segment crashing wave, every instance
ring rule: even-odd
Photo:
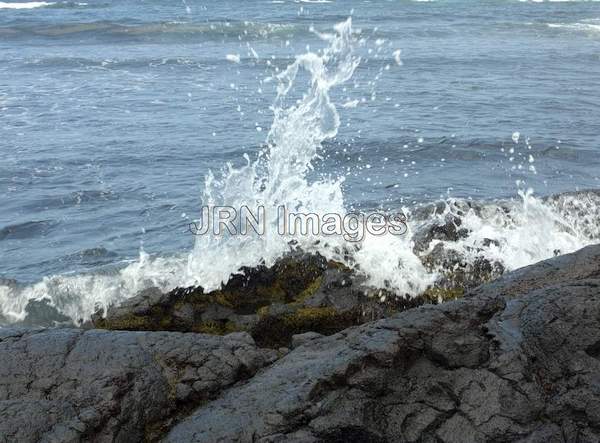
[[[522,190],[516,199],[509,201],[481,202],[459,199],[450,199],[425,207],[397,208],[408,216],[408,232],[404,235],[365,235],[361,242],[349,243],[338,237],[324,237],[320,235],[279,235],[275,225],[275,210],[282,206],[296,212],[322,214],[331,213],[346,214],[341,178],[331,177],[314,180],[309,179],[314,162],[320,158],[324,142],[336,136],[340,121],[336,107],[329,95],[330,90],[350,79],[360,61],[354,50],[361,42],[349,20],[336,26],[334,34],[318,34],[329,44],[322,52],[302,54],[272,80],[278,82],[278,95],[273,107],[274,119],[263,149],[255,159],[246,158],[246,165],[240,168],[229,165],[220,173],[211,173],[206,178],[202,204],[209,206],[266,207],[268,229],[264,235],[199,236],[192,253],[166,257],[152,257],[142,251],[138,260],[115,269],[76,275],[52,275],[35,284],[20,284],[14,281],[0,281],[0,325],[26,321],[34,303],[43,302],[44,307],[80,325],[96,311],[121,302],[152,286],[167,291],[179,286],[200,285],[209,290],[218,288],[244,266],[271,265],[293,247],[321,254],[327,258],[343,262],[364,276],[368,284],[404,295],[417,295],[449,275],[458,265],[463,270],[476,269],[481,261],[495,265],[491,273],[513,269],[560,254],[568,253],[600,240],[600,194],[595,191],[567,193],[545,198],[536,197],[531,190]]]

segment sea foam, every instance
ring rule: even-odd
[[[49,6],[56,4],[52,2],[32,2],[16,3],[12,3],[0,2],[0,9],[32,9]]]

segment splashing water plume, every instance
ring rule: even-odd
[[[357,43],[351,24],[351,18],[335,27],[336,34],[318,34],[330,44],[320,55],[311,52],[298,56],[295,61],[276,77],[278,84],[273,123],[268,135],[265,148],[260,152],[257,160],[251,163],[247,157],[248,165],[238,169],[228,165],[220,179],[210,172],[206,180],[203,201],[206,206],[229,206],[235,208],[247,207],[253,210],[259,207],[265,207],[266,234],[249,236],[233,235],[220,237],[209,235],[199,236],[189,260],[188,273],[190,280],[210,289],[218,287],[243,266],[252,266],[264,261],[268,266],[288,250],[291,238],[277,234],[277,207],[284,207],[292,211],[321,214],[336,212],[342,215],[344,206],[340,179],[327,179],[309,183],[307,176],[323,142],[336,136],[340,123],[339,115],[328,94],[332,88],[350,79],[359,62],[359,58],[354,54],[354,48]],[[294,91],[295,83],[301,70],[310,75],[310,88],[301,100],[291,105],[286,105]],[[303,249],[312,250],[315,238],[296,237]]]

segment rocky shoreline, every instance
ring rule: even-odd
[[[482,257],[471,262],[454,250],[446,249],[438,241],[456,241],[466,234],[459,218],[450,216],[441,222],[433,223],[421,232],[414,242],[414,250],[428,271],[438,273],[437,281],[417,296],[398,293],[389,288],[374,288],[369,286],[359,269],[351,268],[342,263],[326,259],[319,254],[309,254],[296,249],[280,259],[271,267],[261,266],[242,269],[219,290],[207,292],[201,287],[179,288],[164,294],[157,288],[150,288],[117,306],[111,306],[107,312],[100,311],[92,316],[91,325],[99,329],[194,332],[221,335],[234,332],[248,332],[260,347],[289,348],[293,336],[307,332],[330,335],[352,326],[387,317],[424,304],[436,304],[462,297],[466,291],[502,275],[505,269],[500,263],[492,262]]]
[[[410,299],[367,288],[350,269],[316,255],[298,254],[283,258],[272,268],[258,267],[232,279],[222,290],[206,293],[200,288],[179,289],[165,295],[151,289],[95,318],[93,329],[58,328],[54,329],[0,328],[0,441],[128,441],[264,441],[474,442],[485,441],[600,441],[600,244],[508,273],[494,281],[474,288],[477,279],[488,280],[501,271],[483,263],[475,280],[447,279],[418,298]],[[461,235],[454,223],[445,230],[434,235]]]
[[[365,285],[359,274],[337,262],[328,261],[320,255],[293,253],[280,259],[270,269],[264,266],[248,269],[232,277],[222,289],[205,293],[202,287],[179,288],[165,294],[155,289],[147,290],[118,306],[109,308],[107,313],[99,312],[92,317],[93,327],[114,330],[130,330],[195,332],[220,335],[236,332],[248,332],[259,346],[272,348],[289,347],[293,336],[307,332],[330,335],[350,327],[387,316],[429,302],[437,302],[429,294],[414,298],[393,294],[385,290],[375,290]]]

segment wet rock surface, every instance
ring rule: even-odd
[[[207,292],[201,287],[178,288],[166,294],[153,287],[118,305],[110,307],[107,312],[99,312],[92,316],[92,324],[98,328],[116,330],[188,331],[221,335],[237,331],[247,331],[259,345],[274,348],[289,347],[293,335],[311,332],[330,335],[350,327],[386,317],[424,304],[434,304],[462,297],[467,291],[501,276],[505,271],[503,264],[486,258],[483,250],[460,251],[453,248],[456,243],[470,234],[462,225],[462,216],[469,211],[480,211],[477,207],[466,203],[457,209],[457,214],[447,214],[442,218],[434,218],[415,235],[413,250],[428,271],[437,275],[437,281],[416,297],[396,293],[389,289],[377,289],[367,286],[359,269],[352,269],[341,263],[327,260],[319,254],[311,254],[296,250],[281,258],[271,267],[262,266],[242,269],[218,290]],[[497,240],[489,239],[489,245],[497,244]],[[442,209],[434,207],[429,209],[434,212]]]
[[[249,333],[239,332],[221,337],[195,333],[111,331],[67,329],[0,329],[0,441],[123,441],[160,440],[170,442],[313,442],[359,441],[364,442],[513,442],[600,441],[600,246],[593,246],[518,270],[469,292],[459,300],[436,305],[428,304],[325,336],[309,331],[291,334],[288,346],[273,350],[259,347]],[[319,288],[302,297],[303,309],[335,306],[336,313],[352,310],[355,302],[343,300],[343,292],[352,300],[354,287],[335,277],[340,270],[325,264],[318,276]],[[152,302],[138,305],[141,318],[161,302],[170,307],[170,298],[156,292],[143,295]],[[264,304],[278,316],[291,314],[295,299],[283,299],[278,303]]]
[[[461,226],[463,221],[457,216],[450,214],[448,214],[442,223],[438,222],[434,222],[426,226],[417,233],[414,238],[414,249],[417,253],[425,251],[433,240],[451,241],[455,242],[460,239],[468,237],[469,231]]]
[[[438,292],[443,295],[445,301],[452,293],[456,299],[461,296],[466,292],[482,284],[493,280],[504,274],[505,268],[503,264],[497,261],[492,261],[486,258],[482,255],[477,256],[474,260],[468,260],[465,255],[455,250],[445,247],[444,244],[438,243],[433,247],[431,251],[421,256],[421,259],[426,268],[431,272],[438,272],[439,276],[436,282],[428,291],[432,293]]]
[[[425,292],[432,299],[436,294],[441,301],[458,298],[467,291],[497,278],[505,272],[505,267],[501,262],[487,259],[482,248],[467,247],[469,253],[475,257],[467,257],[465,253],[455,249],[456,243],[469,236],[470,231],[462,227],[463,221],[458,215],[448,214],[441,220],[435,220],[422,227],[415,236],[413,251],[419,258],[428,271],[437,273],[438,277],[434,285]],[[477,214],[478,208],[467,204],[463,204],[464,208],[458,209],[458,213],[463,216],[466,211],[473,211]],[[486,239],[483,243],[483,247],[500,246],[499,241],[492,239]]]
[[[225,334],[238,331],[248,331],[260,346],[277,349],[282,346],[289,347],[293,336],[307,332],[315,332],[325,335],[330,335],[352,326],[388,316],[400,311],[433,301],[424,297],[412,298],[369,288],[364,285],[364,279],[354,271],[337,262],[328,262],[323,256],[300,253],[294,253],[277,261],[273,267],[269,268],[263,266],[244,270],[241,274],[233,276],[222,289],[206,293],[202,288],[179,288],[167,294],[151,288],[115,307],[111,307],[105,315],[101,312],[93,316],[93,324],[98,328],[117,330],[147,330],[188,331],[213,334]]]
[[[120,332],[73,329],[0,329],[0,441],[7,442],[144,441],[154,441],[171,426],[173,420],[202,403],[217,397],[224,388],[249,377],[276,357],[274,351],[258,349],[249,334],[241,333],[218,337],[196,334],[149,332]]]
[[[393,317],[346,330],[332,336],[309,340],[243,385],[230,390],[217,400],[200,408],[172,429],[164,441],[369,441],[373,442],[412,441],[476,442],[485,441],[600,441],[600,247],[596,246],[520,270],[457,301],[409,310]]]

